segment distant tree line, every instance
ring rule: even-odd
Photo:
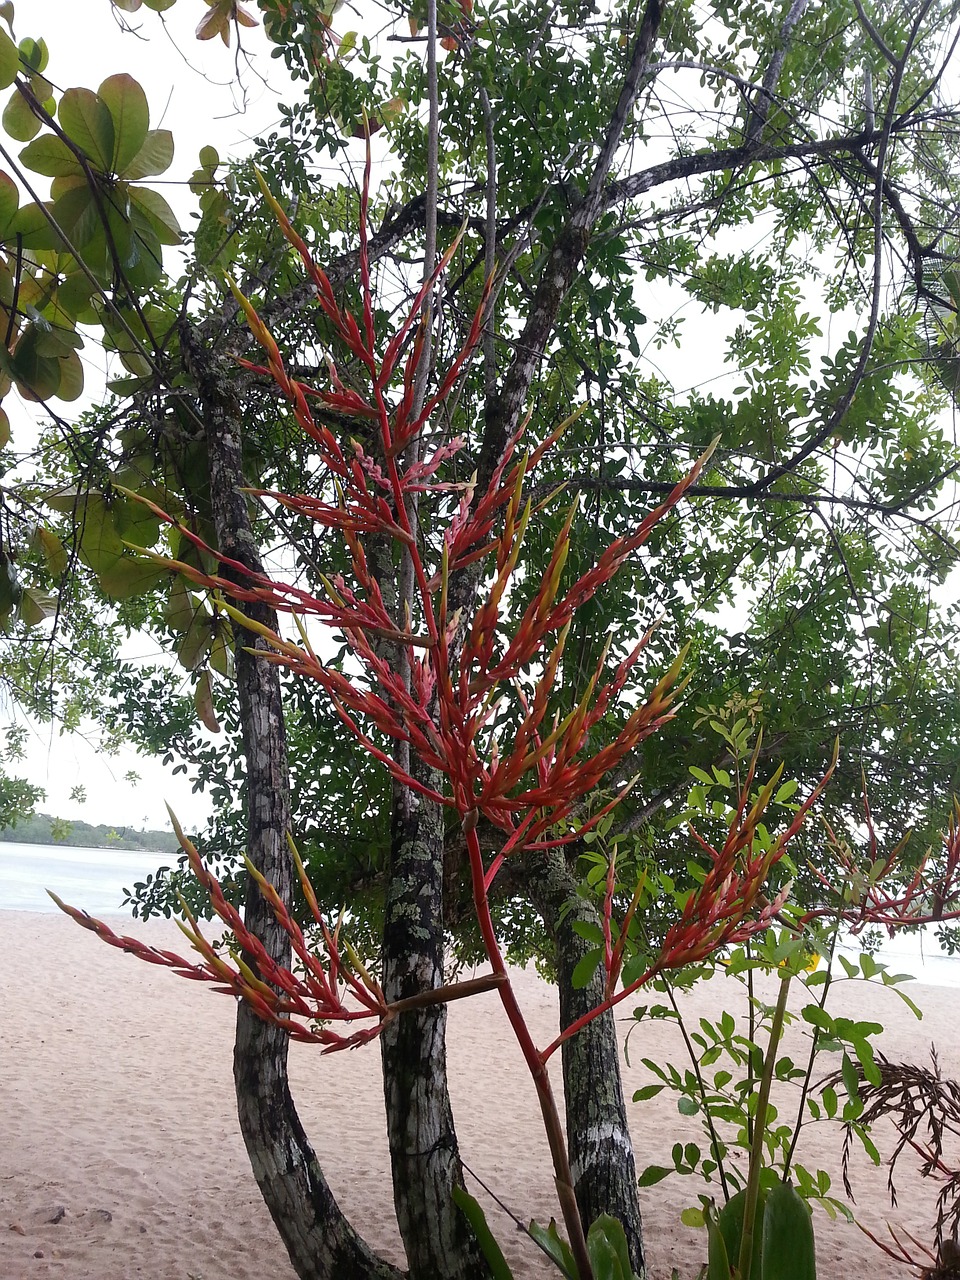
[[[16,825],[0,829],[0,842],[11,842],[27,844],[59,844],[76,847],[107,848],[169,854],[178,853],[180,848],[176,837],[172,831],[144,830],[138,831],[128,826],[94,825],[81,821],[72,821],[43,814],[33,814],[20,819]]]

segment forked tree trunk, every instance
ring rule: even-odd
[[[238,1010],[234,1065],[239,1120],[248,1155],[262,1195],[301,1280],[403,1280],[404,1273],[374,1254],[339,1209],[297,1115],[287,1076],[288,1038],[281,1030],[262,1022],[243,1003]],[[244,651],[246,646],[263,646],[257,637],[238,628],[235,662],[246,769],[249,857],[260,872],[275,885],[283,900],[291,902],[292,865],[285,840],[290,826],[288,770],[281,691],[277,668]],[[186,366],[195,378],[209,459],[211,503],[220,552],[256,571],[263,571],[243,495],[239,408],[233,395],[229,373],[202,347],[187,321],[180,328]],[[263,942],[274,961],[289,966],[290,944],[255,885],[251,884],[246,909],[246,924]],[[276,616],[264,606],[250,605],[247,613],[269,627],[276,627]]]
[[[613,1013],[609,1012],[595,1019],[561,1047],[568,1146],[577,1200],[585,1226],[605,1212],[621,1220],[627,1236],[633,1268],[639,1277],[644,1275],[644,1257],[635,1160],[627,1120],[620,1067],[620,1052]],[[556,947],[561,1029],[568,1026],[603,1000],[602,972],[597,972],[587,986],[578,990],[573,987],[573,970],[591,946],[572,929],[575,922],[600,923],[595,909],[577,893],[577,883],[559,850],[525,858],[523,882]]]
[[[452,1201],[452,1188],[462,1184],[462,1170],[447,1085],[445,1044],[446,1006],[439,1005],[403,1013],[386,1027],[381,1036],[385,1101],[397,1216],[412,1280],[482,1280],[490,1274],[465,1219]],[[394,784],[390,864],[386,903],[382,964],[383,991],[388,1002],[415,995],[443,984],[443,926],[442,897],[444,829],[439,807],[405,787]]]

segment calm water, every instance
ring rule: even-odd
[[[44,890],[51,889],[67,902],[93,914],[118,912],[121,908],[125,890],[162,865],[175,864],[175,858],[168,854],[74,847],[11,843],[0,843],[0,909],[45,912],[59,910]]]
[[[48,912],[58,910],[45,891],[49,887],[64,900],[95,915],[120,911],[125,889],[163,865],[169,865],[176,860],[170,855],[104,849],[0,843],[0,909]],[[932,934],[903,936],[887,942],[877,958],[893,972],[910,974],[921,982],[932,985],[960,987],[960,958],[944,955]],[[860,950],[855,945],[842,951],[855,962]]]

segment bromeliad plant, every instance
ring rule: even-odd
[[[595,1269],[577,1208],[563,1131],[550,1082],[548,1061],[565,1040],[662,971],[681,967],[766,929],[783,905],[784,893],[764,900],[761,889],[828,779],[802,803],[781,835],[756,855],[754,834],[776,789],[776,776],[750,801],[746,788],[721,848],[702,843],[712,863],[648,968],[618,991],[626,929],[614,926],[612,891],[604,903],[606,999],[542,1050],[534,1044],[512,986],[491,916],[490,891],[506,860],[576,841],[614,806],[631,784],[625,773],[639,745],[675,714],[684,652],[644,697],[629,702],[621,726],[603,737],[650,635],[606,673],[607,650],[573,709],[554,711],[554,689],[571,621],[672,510],[703,469],[711,449],[631,533],[612,542],[587,572],[565,586],[564,573],[577,506],[571,505],[542,576],[520,608],[525,585],[518,566],[523,537],[536,511],[523,486],[564,428],[521,455],[522,432],[509,442],[485,482],[454,483],[444,476],[463,443],[427,429],[465,374],[482,331],[485,301],[476,314],[467,342],[430,396],[418,397],[426,303],[457,246],[456,239],[416,296],[406,319],[381,349],[376,333],[366,234],[370,163],[368,155],[360,219],[360,319],[341,306],[324,274],[276,201],[263,190],[289,243],[299,254],[327,324],[355,366],[349,384],[331,358],[327,388],[309,388],[288,373],[279,349],[249,300],[233,290],[267,359],[257,370],[275,379],[329,476],[329,491],[314,495],[260,494],[341,535],[349,556],[352,575],[324,578],[321,596],[254,572],[221,556],[222,573],[153,557],[219,598],[238,627],[268,642],[262,657],[318,682],[342,720],[399,784],[457,813],[466,842],[475,908],[491,974],[391,1005],[337,930],[326,927],[298,858],[302,884],[322,934],[323,952],[317,956],[271,885],[257,877],[303,968],[298,975],[271,962],[185,839],[191,864],[244,953],[229,962],[205,943],[192,916],[183,927],[202,960],[199,965],[119,936],[83,913],[64,908],[108,942],[247,1000],[259,1015],[330,1052],[371,1038],[404,1009],[496,988],[534,1082],[548,1138],[573,1269],[586,1280]],[[388,605],[367,553],[372,543],[397,547],[411,587],[405,599]],[[309,640],[311,617],[340,632],[353,659],[349,672],[321,660]],[[294,616],[299,634],[297,643],[248,618],[241,609],[253,600]],[[327,424],[330,412],[356,422],[358,438],[344,444]],[[582,804],[605,782],[614,799],[584,819]],[[480,838],[480,820],[500,833],[500,848],[485,855]],[[187,528],[177,528],[206,555],[217,553]]]

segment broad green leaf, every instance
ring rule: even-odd
[[[151,547],[157,540],[160,533],[161,522],[149,507],[129,497],[121,497],[113,504],[113,515],[118,532],[123,540],[141,547]]]
[[[132,204],[139,208],[155,231],[158,238],[162,244],[176,245],[181,242],[180,228],[176,216],[162,195],[151,189],[137,186],[128,188],[129,198]]]
[[[60,380],[58,389],[56,393],[57,398],[66,401],[73,401],[79,398],[83,391],[84,383],[83,365],[77,351],[72,351],[59,360],[60,372]]]
[[[146,7],[156,12],[162,12],[172,7],[176,0],[144,0]]]
[[[76,518],[79,525],[79,537],[78,552],[82,561],[97,574],[109,571],[124,553],[123,545],[114,523],[111,510],[102,493],[92,493],[77,500]],[[49,505],[54,505],[53,500],[48,499]]]
[[[54,220],[72,247],[83,253],[84,260],[89,258],[85,251],[98,232],[102,238],[103,229],[101,214],[94,194],[85,183],[69,190],[54,202],[52,212]],[[89,266],[94,262],[92,253],[89,259]]]
[[[67,552],[59,538],[50,530],[41,525],[37,527],[35,535],[35,543],[43,555],[48,570],[53,577],[58,577],[67,570],[69,559]]]
[[[791,1184],[779,1183],[767,1193],[762,1229],[762,1263],[757,1280],[816,1280],[815,1247],[814,1234],[809,1207]]]
[[[743,1228],[744,1212],[747,1196],[745,1190],[741,1190],[725,1204],[717,1216],[717,1223],[722,1233],[727,1256],[732,1259],[739,1259]],[[761,1187],[758,1194],[754,1223],[751,1274],[758,1279],[760,1275],[763,1224],[765,1215],[766,1193]]]
[[[66,175],[78,175],[82,177],[84,173],[82,165],[63,140],[51,134],[44,134],[36,138],[20,151],[20,159],[23,164],[34,172],[50,177]]]
[[[172,163],[174,155],[174,142],[172,132],[166,129],[150,130],[139,152],[126,167],[122,175],[126,181],[138,181],[146,177],[160,174],[166,171]]]
[[[41,122],[18,91],[14,90],[3,111],[2,120],[3,130],[15,141],[28,142],[35,137],[42,127]]]
[[[111,164],[114,151],[114,124],[106,103],[94,91],[84,88],[72,88],[64,92],[58,107],[58,119],[66,134],[93,162],[96,168],[105,173],[111,172]]]
[[[43,39],[35,40],[31,38],[25,38],[19,42],[20,57],[29,70],[33,72],[43,72],[47,65],[49,57],[47,46]]]
[[[627,1239],[622,1223],[608,1214],[601,1214],[590,1226],[587,1236],[588,1252],[593,1263],[596,1280],[635,1280],[634,1274],[630,1260]]]
[[[139,83],[128,74],[122,73],[107,78],[99,87],[99,97],[106,105],[112,120],[114,137],[110,167],[113,172],[121,175],[142,149],[148,134],[149,120],[149,109],[145,93]]]
[[[96,313],[91,304],[91,299],[97,288],[83,272],[74,266],[62,280],[57,291],[57,302],[64,313],[75,321],[86,324],[96,323]]]
[[[11,437],[11,433],[9,419],[5,410],[0,407],[0,449],[4,448],[9,444]]]
[[[661,1084],[653,1084],[642,1087],[633,1093],[633,1102],[643,1101],[658,1095],[665,1087]]]
[[[44,401],[49,399],[58,393],[61,379],[60,361],[54,357],[43,356],[37,349],[41,334],[35,325],[29,325],[23,332],[9,361],[8,371],[13,378],[21,395],[26,399]]]
[[[45,619],[55,615],[57,611],[58,605],[56,597],[50,593],[34,588],[26,588],[23,592],[20,603],[19,610],[20,617],[26,627],[31,628],[37,625]]]
[[[40,355],[61,359],[67,357],[72,352],[82,347],[83,341],[74,329],[52,323],[45,314],[42,319],[48,321],[45,325],[36,320],[38,330],[37,349]]]
[[[111,566],[97,573],[97,580],[103,592],[112,599],[121,600],[144,594],[154,589],[163,579],[165,572],[149,562],[129,555],[125,555],[117,558]]]
[[[210,668],[228,679],[232,674],[233,652],[231,641],[231,634],[227,626],[220,622],[217,626],[213,636],[209,657]]]
[[[725,1237],[717,1220],[712,1215],[707,1220],[708,1246],[707,1280],[729,1280],[731,1270]]]
[[[188,670],[194,670],[201,663],[209,649],[212,636],[209,615],[198,612],[183,636],[177,650],[178,661]]]
[[[201,603],[190,591],[184,579],[176,577],[171,584],[164,612],[165,619],[174,630],[184,632],[190,627],[198,611],[206,612]]]
[[[646,1187],[655,1185],[671,1174],[674,1169],[662,1166],[650,1165],[639,1176],[638,1181],[638,1185],[642,1187]]]
[[[220,160],[219,154],[215,147],[207,145],[200,149],[199,156],[200,165],[203,169],[214,170],[219,166]]]
[[[20,68],[19,50],[6,32],[0,29],[0,89],[9,87],[15,80]]]

